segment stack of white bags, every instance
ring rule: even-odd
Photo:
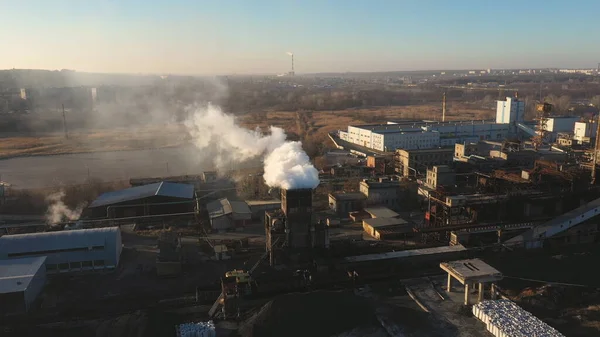
[[[216,332],[215,327],[213,321],[206,322],[190,323],[179,324],[179,337],[216,337]]]
[[[511,301],[507,300],[495,300],[491,301],[485,301],[473,306],[473,315],[486,324],[488,331],[497,337],[564,337],[561,333],[540,320]]]

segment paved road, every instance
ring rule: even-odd
[[[198,174],[203,171],[212,169],[212,164],[206,162],[200,151],[190,145],[185,147],[151,150],[142,150],[93,153],[26,157],[0,160],[0,180],[9,183],[15,188],[25,189],[58,186],[62,184],[75,184],[84,182],[88,177],[99,178],[105,181],[127,180],[131,178],[142,177],[153,177],[171,175]]]

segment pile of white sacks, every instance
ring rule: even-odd
[[[473,315],[486,324],[489,331],[497,337],[564,337],[561,333],[540,320],[511,301],[507,300],[494,300],[490,301],[484,301],[473,306]]]
[[[183,337],[216,337],[216,332],[215,327],[213,321],[207,321],[209,322],[188,323],[180,324],[178,331],[178,336]]]

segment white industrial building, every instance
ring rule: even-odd
[[[31,257],[8,260],[0,260],[0,312],[7,314],[17,314],[29,311],[35,301],[45,286],[46,280],[45,257]]]
[[[340,139],[361,146],[379,151],[391,152],[397,149],[405,149],[410,150],[452,146],[456,143],[469,142],[475,142],[481,140],[501,140],[507,137],[509,132],[509,125],[495,123],[487,121],[458,121],[448,122],[420,121],[418,122],[387,122],[387,124],[380,124],[348,126],[348,130],[339,132]]]
[[[573,132],[574,134],[573,139],[579,143],[579,144],[588,143],[592,140],[591,139],[596,137],[597,127],[596,123],[582,122],[575,122]]]
[[[0,238],[0,260],[33,257],[46,257],[45,264],[47,273],[61,273],[94,270],[115,269],[118,265],[122,249],[121,233],[119,227],[108,227],[104,228],[87,229],[12,235],[5,235]]]

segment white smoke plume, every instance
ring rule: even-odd
[[[65,191],[60,191],[50,195],[46,197],[46,201],[50,203],[47,210],[46,215],[46,220],[51,224],[61,223],[59,222],[65,221],[78,220],[82,212],[85,207],[85,203],[80,205],[74,209],[70,209],[63,201],[65,195]]]
[[[289,52],[286,52],[287,55],[292,56],[293,56],[293,53],[288,51]]]
[[[316,188],[319,183],[318,172],[303,149],[300,142],[286,141],[286,135],[283,129],[271,126],[269,134],[263,134],[259,129],[249,130],[238,125],[235,120],[234,116],[224,113],[219,107],[209,103],[207,107],[196,107],[191,119],[186,122],[194,143],[205,157],[211,156],[213,164],[219,169],[225,169],[228,163],[241,163],[256,158],[262,158],[264,165],[264,178],[267,185],[286,189],[303,188]]]

